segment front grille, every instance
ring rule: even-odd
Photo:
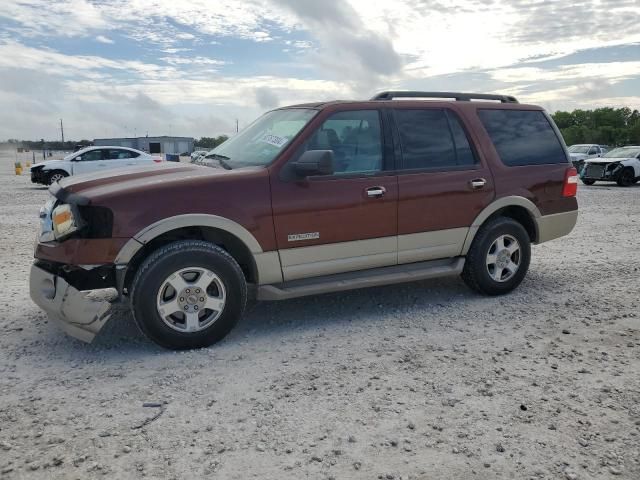
[[[597,178],[595,179],[602,178],[604,175],[605,167],[604,165],[592,164],[588,164],[586,167],[585,173],[585,177],[590,178]]]

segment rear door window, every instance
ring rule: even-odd
[[[128,150],[120,149],[109,149],[108,152],[107,159],[113,160],[122,159],[126,159],[133,158],[132,152]]]
[[[568,163],[568,159],[560,141],[549,121],[542,111],[509,110],[491,109],[479,109],[478,114],[503,163],[508,166],[517,166]]]
[[[465,132],[456,115],[441,109],[395,109],[394,114],[400,138],[402,153],[402,169],[441,169],[456,168],[462,166],[470,166],[476,164],[476,159]]]

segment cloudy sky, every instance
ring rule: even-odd
[[[67,139],[144,135],[211,136],[234,131],[236,117],[242,127],[266,109],[297,102],[343,98],[365,99],[384,89],[409,89],[496,92],[516,95],[522,101],[540,104],[551,110],[625,105],[640,109],[640,2],[636,0],[172,0],[0,0],[0,138],[59,139],[58,121],[63,117]]]

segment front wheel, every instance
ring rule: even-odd
[[[621,173],[616,183],[620,186],[625,187],[633,185],[635,182],[635,171],[631,168],[625,168]]]
[[[51,185],[67,177],[69,175],[65,172],[60,170],[55,170],[49,174],[48,177],[48,184]]]
[[[469,287],[486,295],[501,295],[509,292],[518,286],[526,275],[530,261],[530,241],[528,233],[521,224],[510,218],[498,217],[489,221],[482,226],[476,235],[467,256],[462,274],[462,278]]]
[[[596,181],[595,180],[587,179],[581,179],[582,183],[589,186],[595,184]]]
[[[223,249],[208,242],[197,240],[183,240],[166,245],[153,252],[141,265],[132,283],[131,306],[136,323],[144,334],[159,345],[172,349],[185,349],[207,347],[224,338],[242,316],[247,302],[247,286],[243,273],[236,261]]]

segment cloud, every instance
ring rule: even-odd
[[[114,41],[107,37],[102,35],[97,35],[99,36],[95,37],[95,40],[101,43],[108,44],[113,44],[114,42]]]
[[[319,62],[323,67],[342,78],[357,76],[359,80],[368,79],[368,83],[378,77],[387,76],[399,73],[403,63],[399,54],[395,51],[392,41],[384,35],[368,28],[362,21],[356,10],[346,2],[339,0],[327,0],[320,2],[314,0],[276,0],[277,3],[289,9],[320,46],[311,59]]]
[[[0,5],[0,19],[4,18],[20,25],[18,30],[22,35],[35,37],[39,36],[52,35],[67,37],[72,37],[87,34],[91,31],[109,27],[109,22],[100,7],[86,0],[59,0],[52,2],[48,0],[4,0]]]
[[[541,104],[549,109],[628,100],[629,107],[640,107],[631,83],[640,80],[640,25],[636,0],[515,0],[507,2],[488,0],[236,0],[193,0],[56,0],[0,0],[0,138],[56,135],[56,118],[64,117],[71,131],[86,137],[120,135],[124,124],[129,128],[166,130],[168,123],[196,136],[232,132],[234,124],[219,119],[238,118],[245,124],[265,109],[293,103],[340,98],[367,98],[380,89],[468,90],[514,94],[524,101]],[[117,38],[117,48],[95,49],[95,42],[110,43]],[[604,50],[615,52],[605,58],[588,57]],[[615,48],[626,44],[623,54]]]
[[[261,108],[266,109],[271,109],[277,107],[279,104],[279,99],[276,93],[272,90],[268,88],[264,87],[260,87],[255,89],[255,95],[256,101]]]
[[[182,56],[169,56],[167,57],[161,57],[160,59],[172,65],[215,65],[219,66],[221,65],[225,65],[227,62],[215,59],[199,56],[194,57]]]
[[[508,82],[530,82],[534,80],[539,82],[544,81],[594,79],[600,78],[618,81],[636,77],[640,71],[640,61],[629,61],[625,62],[590,63],[578,64],[560,66],[554,69],[546,69],[532,66],[498,69],[491,72],[492,77],[499,81]]]

